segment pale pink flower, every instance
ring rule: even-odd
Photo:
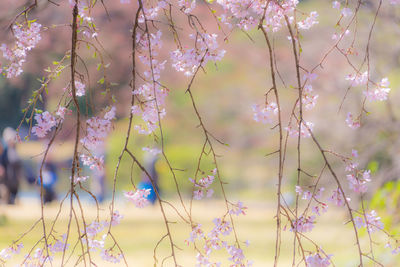
[[[327,257],[326,258],[322,256],[318,253],[317,253],[313,255],[308,255],[306,258],[306,263],[307,267],[326,267],[330,265],[330,261],[331,255],[330,255]]]
[[[76,96],[84,96],[86,92],[85,91],[85,85],[79,81],[75,81]]]
[[[320,23],[317,21],[318,15],[319,14],[315,11],[314,11],[310,13],[309,17],[308,17],[304,20],[297,23],[299,28],[308,30],[309,29],[314,25]]]
[[[246,207],[245,207],[241,201],[238,201],[237,203],[233,205],[232,209],[230,210],[230,214],[236,214],[234,215],[239,216],[241,214],[246,215],[245,210],[248,208]]]
[[[134,203],[135,206],[139,208],[143,208],[148,205],[149,205],[149,200],[148,202],[147,196],[151,193],[151,189],[137,189],[135,192],[131,191],[129,191],[124,194],[127,199],[133,203]]]
[[[347,126],[353,129],[356,129],[360,127],[361,126],[359,118],[355,119],[354,119],[352,114],[349,111],[347,115],[345,122],[346,121]]]
[[[34,117],[37,122],[36,126],[32,127],[32,132],[40,138],[46,136],[49,131],[57,124],[57,121],[54,116],[47,111],[46,111],[42,113],[36,113]]]
[[[111,224],[112,226],[116,226],[116,225],[120,224],[121,218],[122,220],[124,216],[120,214],[118,210],[115,210],[113,213],[111,220]]]
[[[290,231],[295,231],[295,229],[299,232],[310,232],[314,227],[315,221],[315,217],[313,214],[312,216],[308,216],[304,217],[302,216],[296,220],[293,220],[292,222],[293,226],[291,227]]]
[[[353,13],[353,11],[349,8],[343,8],[341,12],[341,15],[342,13],[343,17],[347,17],[352,15]]]
[[[265,107],[263,107],[259,105],[254,105],[252,106],[253,112],[253,118],[256,122],[260,122],[264,124],[271,123],[272,121],[272,117],[278,113],[278,110],[277,105],[275,102],[271,102]]]
[[[106,261],[113,263],[119,263],[123,257],[121,253],[119,253],[113,254],[111,249],[103,249],[100,253],[101,258]]]
[[[336,1],[333,1],[332,3],[332,7],[335,9],[340,9],[341,5],[340,2]]]

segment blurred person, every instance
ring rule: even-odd
[[[104,166],[101,170],[96,168],[95,168],[91,171],[92,175],[90,186],[90,190],[94,195],[99,203],[101,203],[104,201],[106,193],[106,174],[105,167],[105,163]],[[105,155],[105,150],[104,144],[98,146],[95,151],[93,151],[94,156],[101,157],[99,156]]]
[[[157,165],[158,159],[157,155],[152,154],[150,155],[145,157],[145,162],[144,160],[145,167],[152,179],[155,187],[154,189],[151,181],[148,176],[144,173],[143,174],[141,182],[138,184],[138,188],[141,189],[151,189],[150,193],[147,197],[147,200],[151,202],[153,204],[157,201],[156,189],[159,194],[160,192],[158,184],[159,179],[158,178]]]
[[[8,201],[8,190],[6,184],[6,176],[5,178],[6,170],[5,172],[6,163],[5,158],[6,160],[5,153],[5,148],[2,142],[2,140],[0,140],[0,203],[7,203]]]
[[[44,177],[43,178],[43,198],[44,204],[49,203],[56,199],[57,197],[55,190],[55,186],[58,180],[57,168],[55,163],[51,161],[47,161],[43,166],[42,170],[42,174],[41,176],[39,175],[38,181],[38,185],[41,186],[41,177]]]
[[[5,184],[7,188],[8,192],[8,197],[7,204],[15,204],[16,199],[20,184],[20,180],[22,173],[22,165],[21,160],[18,154],[16,149],[17,139],[17,134],[15,130],[9,127],[6,127],[3,132],[3,139],[6,146],[3,153],[2,160],[5,171]]]

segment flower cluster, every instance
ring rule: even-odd
[[[314,227],[316,217],[313,215],[311,216],[300,216],[297,220],[293,220],[292,223],[292,225],[290,231],[295,231],[304,233],[306,232],[310,232]]]
[[[206,175],[208,176],[202,178],[197,181],[189,177],[189,181],[193,183],[196,189],[193,193],[193,197],[197,200],[201,200],[205,195],[207,198],[212,196],[214,192],[213,189],[209,188],[212,184],[215,178],[216,172],[217,174],[217,169],[212,170],[212,175]]]
[[[7,74],[7,78],[11,78],[19,76],[23,71],[22,66],[25,61],[27,54],[27,52],[34,48],[41,39],[40,31],[41,29],[41,24],[34,22],[30,21],[26,24],[14,24],[12,27],[16,40],[14,46],[10,48],[4,42],[0,47],[0,49],[3,53],[4,58],[9,61],[8,65],[4,69]]]
[[[264,124],[271,123],[272,121],[272,115],[276,115],[278,112],[278,108],[276,103],[274,102],[272,102],[268,104],[267,103],[266,107],[263,107],[259,105],[254,105],[252,106],[253,112],[253,118],[256,122],[260,122]]]
[[[18,243],[14,248],[14,246],[3,249],[0,252],[0,260],[2,259],[7,260],[11,258],[13,254],[19,254],[22,248],[24,247],[22,243]]]
[[[356,129],[360,127],[361,126],[360,119],[358,118],[354,119],[352,114],[349,111],[348,113],[345,121],[347,125],[347,126],[351,128],[352,129]]]
[[[219,45],[217,40],[218,34],[209,34],[205,33],[195,35],[191,34],[190,37],[195,43],[195,48],[184,50],[177,49],[170,54],[172,61],[172,66],[179,72],[183,72],[187,76],[191,76],[201,67],[206,65],[210,61],[219,61],[223,58],[225,54],[225,50],[219,50]]]
[[[131,191],[129,191],[124,194],[127,199],[133,203],[134,203],[135,206],[139,208],[143,208],[148,205],[149,205],[149,200],[148,202],[147,196],[151,193],[151,189],[137,189],[135,192]]]
[[[79,141],[87,148],[91,150],[95,150],[98,146],[102,145],[104,140],[108,135],[112,128],[112,121],[115,117],[115,107],[113,107],[107,112],[106,112],[103,118],[97,117],[96,116],[91,118],[86,121],[87,127],[87,135]]]
[[[204,239],[204,253],[200,251],[199,252],[196,257],[196,266],[221,266],[221,262],[214,262],[210,261],[211,252],[225,248],[225,249],[229,255],[228,260],[234,263],[232,266],[250,266],[253,264],[251,262],[246,260],[243,253],[242,249],[236,245],[231,245],[222,238],[227,237],[232,233],[233,229],[230,223],[222,218],[215,218],[213,221],[214,225],[213,229],[207,234],[203,231],[200,223],[192,227],[192,232],[190,233],[190,237],[186,240],[188,244],[190,243],[194,243],[198,240]]]
[[[317,21],[318,15],[319,14],[315,11],[314,11],[310,13],[309,17],[308,17],[302,21],[298,22],[298,27],[301,29],[309,30],[313,25],[320,23]]]
[[[371,210],[371,212],[365,214],[365,222],[364,219],[360,217],[356,217],[355,220],[355,224],[357,228],[366,227],[368,232],[373,232],[377,230],[382,230],[384,227],[383,223],[381,222],[381,218],[377,216],[377,214],[375,210]]]
[[[241,0],[219,0],[216,2],[223,7],[224,13],[219,18],[222,22],[231,28],[235,26],[245,30],[250,30],[257,26],[261,18],[265,18],[262,26],[267,30],[271,30],[275,32],[282,28],[285,22],[285,15],[291,23],[294,20],[292,14],[298,3],[298,0],[286,0],[279,3],[272,1],[263,1]],[[311,18],[305,19],[304,26],[307,26],[313,23],[316,16],[312,14]]]
[[[146,79],[151,81],[146,81],[140,86],[133,91],[133,95],[137,98],[139,103],[136,105],[132,106],[131,111],[133,115],[140,115],[145,124],[143,125],[138,124],[133,127],[140,133],[148,135],[153,133],[158,127],[159,121],[166,115],[165,104],[165,99],[168,95],[169,90],[161,85],[158,81],[160,79],[161,71],[164,70],[166,61],[160,62],[155,58],[162,46],[161,38],[162,34],[161,30],[154,34],[138,33],[136,37],[136,40],[138,48],[139,58],[146,68],[143,74]]]
[[[313,129],[314,124],[312,122],[308,122],[302,121],[302,123],[300,127],[300,135],[302,138],[306,138],[311,137],[311,132]],[[294,127],[291,125],[289,125],[289,126],[285,128],[288,132],[290,137],[295,137],[299,136],[299,129],[298,125],[295,125]]]
[[[364,91],[364,94],[369,101],[383,101],[387,100],[388,95],[391,89],[389,87],[388,89],[389,83],[388,78],[383,78],[379,84],[378,83],[378,87],[372,90]]]
[[[346,202],[345,199],[344,195],[340,189],[341,188],[334,189],[332,195],[328,198],[328,202],[329,201],[339,207],[344,206]],[[352,199],[346,197],[347,202],[348,202]]]
[[[357,193],[365,193],[367,190],[367,183],[371,181],[370,176],[371,171],[369,170],[358,170],[357,167],[357,163],[349,162],[347,166],[346,167],[346,171],[350,173],[346,175],[349,185],[350,189]]]
[[[306,257],[306,261],[307,267],[326,267],[330,265],[330,261],[331,255],[327,256],[329,257],[324,257],[322,256],[318,253],[317,253],[313,255],[309,255]]]
[[[80,160],[81,158],[83,164],[90,167],[91,170],[97,169],[98,171],[102,171],[104,167],[104,156],[96,157],[98,156],[90,156],[85,154],[81,154],[80,156]]]
[[[50,113],[46,111],[42,113],[36,113],[34,117],[37,123],[36,126],[32,127],[32,132],[40,138],[45,137],[57,123],[57,119]]]

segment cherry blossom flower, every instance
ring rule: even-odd
[[[121,253],[113,254],[111,249],[103,249],[102,251],[101,249],[100,255],[103,260],[113,263],[119,263],[123,257]]]
[[[303,121],[300,128],[300,135],[303,138],[307,138],[311,137],[311,132],[307,129],[309,128],[312,132],[314,124],[311,122],[305,122],[303,119]],[[284,129],[289,132],[289,136],[294,137],[295,137],[299,136],[298,126],[293,127],[293,126],[290,125]],[[306,125],[307,127],[304,126]]]
[[[262,107],[259,105],[254,105],[252,106],[253,112],[253,118],[256,122],[260,122],[264,124],[271,123],[272,121],[272,116],[277,114],[278,112],[277,104],[274,102],[270,102],[266,107]]]
[[[9,61],[10,61],[8,65],[4,67],[5,71],[7,74],[7,78],[11,78],[19,76],[23,72],[22,67],[23,64],[27,55],[27,51],[29,51],[34,48],[41,39],[40,31],[42,25],[36,22],[32,22],[27,24],[14,24],[12,27],[16,41],[13,47],[9,48],[6,44],[1,44],[0,49],[3,53],[3,57]]]
[[[248,208],[246,207],[245,207],[241,201],[238,201],[237,203],[233,205],[232,209],[230,210],[230,214],[236,214],[234,215],[239,216],[241,214],[246,215],[245,210]]]
[[[203,198],[205,194],[207,198],[211,197],[213,195],[214,191],[213,189],[209,188],[212,184],[215,178],[217,171],[216,169],[212,170],[213,175],[207,175],[207,176],[200,179],[196,182],[193,178],[189,178],[190,183],[191,181],[197,189],[194,190],[193,195],[194,199],[199,200]]]
[[[121,218],[122,220],[124,216],[120,214],[118,210],[115,210],[113,213],[111,220],[111,224],[112,226],[116,226],[116,225],[120,224]]]
[[[338,187],[337,189],[333,191],[332,195],[328,198],[328,202],[329,201],[333,203],[337,206],[340,207],[345,205],[345,201],[344,196],[340,189]],[[350,198],[346,198],[347,202],[348,201],[352,200]]]
[[[342,13],[343,17],[347,17],[352,15],[353,13],[353,11],[349,8],[343,8],[341,12],[341,15]]]
[[[309,30],[313,25],[320,23],[317,21],[318,15],[319,14],[315,11],[314,11],[310,13],[309,18],[308,16],[305,20],[298,22],[298,27],[301,29]]]
[[[115,117],[115,107],[112,107],[106,114],[105,112],[104,118],[96,117],[91,118],[86,121],[87,127],[87,135],[79,141],[88,149],[95,150],[98,146],[102,145],[104,140],[108,135],[112,128],[112,121]]]
[[[361,126],[360,121],[357,117],[357,119],[354,119],[352,114],[349,111],[348,113],[345,121],[348,126],[349,127],[353,129],[356,129],[360,127]]]
[[[204,233],[202,229],[201,228],[202,225],[201,224],[197,224],[197,225],[193,227],[191,232],[190,235],[190,237],[186,240],[189,242],[190,242],[194,243],[196,239],[200,238],[199,239],[204,237]]]
[[[86,181],[89,177],[90,176],[76,176],[74,179],[74,183],[82,182]],[[71,181],[71,176],[70,179]]]
[[[46,111],[42,113],[36,113],[34,117],[37,122],[36,126],[32,127],[32,132],[40,138],[45,137],[50,130],[57,124],[57,121],[55,117],[47,111]]]
[[[336,1],[333,1],[332,3],[332,7],[335,9],[340,9],[341,5],[340,2]]]
[[[98,171],[102,171],[104,167],[104,156],[96,157],[98,156],[90,156],[85,154],[81,154],[80,157],[84,165],[89,166],[91,170],[97,169]]]
[[[297,219],[292,221],[293,226],[291,227],[290,231],[295,231],[295,230],[299,232],[309,232],[314,228],[315,220],[315,216],[313,215],[311,216],[302,216]]]
[[[364,91],[364,94],[366,97],[370,102],[375,101],[383,101],[387,100],[388,96],[389,93],[391,89],[389,87],[388,89],[389,83],[387,78],[383,78],[380,83],[379,83],[377,88],[372,90]]]
[[[381,218],[377,216],[377,214],[375,210],[371,210],[371,212],[365,214],[366,219],[366,223],[363,218],[359,217],[356,217],[355,220],[355,224],[357,228],[366,227],[367,227],[367,231],[371,233],[372,232],[379,230],[382,230],[384,227],[383,223],[381,222]]]
[[[77,96],[84,96],[86,92],[85,91],[85,85],[79,81],[75,81],[76,95]]]
[[[133,203],[138,208],[143,208],[148,205],[149,205],[150,202],[148,201],[147,196],[151,193],[151,189],[137,189],[135,192],[131,191],[127,192],[124,194],[127,199]]]
[[[317,253],[313,255],[309,255],[306,257],[306,261],[307,267],[326,267],[330,265],[330,259],[332,255],[330,255],[327,257],[326,258],[321,256],[319,253]]]
[[[363,73],[358,73],[354,75],[355,74],[350,74],[345,77],[345,79],[351,81],[351,85],[354,86],[366,85],[368,81],[368,73],[367,71]]]

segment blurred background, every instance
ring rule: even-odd
[[[274,212],[276,203],[277,155],[265,156],[278,148],[278,132],[252,120],[252,104],[263,104],[265,94],[271,86],[269,75],[267,48],[261,32],[254,30],[247,33],[233,31],[222,48],[227,50],[225,58],[216,65],[210,63],[197,78],[192,88],[199,111],[208,129],[227,146],[215,144],[221,177],[225,181],[229,199],[233,202],[241,200],[249,207],[247,216],[238,219],[237,228],[243,242],[250,239],[250,246],[244,250],[249,259],[254,259],[254,266],[269,266],[273,260],[275,231]],[[345,119],[348,112],[359,114],[363,100],[362,87],[351,88],[345,98],[349,85],[344,76],[354,73],[344,56],[336,51],[332,52],[323,67],[316,70],[318,77],[313,84],[314,92],[319,95],[316,107],[304,115],[306,120],[315,123],[314,131],[323,147],[350,157],[352,148],[359,150],[359,167],[371,169],[373,180],[365,197],[369,206],[380,214],[387,229],[394,234],[398,232],[400,184],[398,180],[400,169],[399,117],[400,49],[398,42],[400,34],[399,11],[384,3],[370,43],[371,61],[371,78],[378,81],[387,76],[392,84],[388,102],[367,103],[368,116],[364,116],[361,128],[355,131],[346,126]],[[38,169],[48,140],[38,140],[32,135],[30,140],[8,145],[7,140],[24,117],[22,111],[34,90],[38,89],[46,67],[61,59],[69,47],[70,27],[61,25],[70,22],[71,10],[66,2],[57,7],[46,1],[40,1],[39,7],[30,13],[30,18],[39,18],[39,22],[48,27],[42,33],[42,41],[30,54],[23,75],[16,79],[0,78],[0,130],[3,134],[3,148],[10,150],[19,157],[19,166],[15,167],[19,177],[18,191],[13,198],[3,198],[0,207],[0,248],[6,247],[39,218],[39,201]],[[104,147],[106,167],[104,174],[96,174],[88,170],[84,170],[90,177],[85,183],[101,201],[102,216],[107,217],[115,168],[126,134],[131,94],[130,86],[131,61],[129,57],[131,46],[130,33],[135,6],[114,4],[105,0],[111,21],[99,4],[93,12],[101,43],[104,61],[111,64],[107,69],[107,78],[115,84],[111,89],[117,101],[117,122]],[[174,168],[181,170],[176,172],[179,185],[185,200],[191,197],[191,184],[188,179],[193,176],[204,139],[186,89],[188,78],[167,67],[162,76],[163,82],[170,90],[166,106],[167,114],[163,120],[165,150]],[[123,193],[132,189],[132,179],[136,185],[143,177],[128,157],[123,157],[117,180],[117,208],[124,216],[121,225],[114,229],[129,260],[135,266],[151,266],[153,261],[153,248],[163,233],[163,221],[157,205],[143,209],[134,209],[123,197]],[[58,211],[59,203],[68,190],[74,133],[74,121],[70,115],[50,151],[46,172],[50,186],[47,193],[46,217],[51,220]],[[299,3],[299,9],[306,13],[316,10],[319,14],[319,24],[302,34],[301,66],[310,69],[319,63],[326,52],[334,43],[332,36],[338,29],[339,11],[331,8],[331,1],[307,0]],[[347,218],[345,213],[330,206],[328,213],[320,217],[312,236],[328,253],[332,253],[337,266],[354,266],[357,262],[356,247],[346,240],[337,239],[352,234],[350,225],[345,225]],[[278,70],[285,83],[279,83],[285,125],[297,95],[292,54],[287,31],[283,29],[273,35]],[[153,147],[158,138],[138,135],[135,131],[130,148],[140,159],[156,171],[162,196],[178,206],[176,190],[168,165],[160,157],[153,162],[143,147]],[[370,28],[377,6],[377,1],[363,1],[355,26],[350,27],[351,33],[340,46],[346,50],[353,41],[355,53],[349,57],[357,67],[363,60]],[[94,50],[81,45],[79,49],[80,56],[86,59],[86,67],[90,77],[90,95],[79,100],[87,116],[92,116],[108,103],[102,95],[105,86],[96,82],[103,76],[96,70],[100,56],[94,56]],[[294,189],[297,177],[296,139],[289,139],[283,189],[285,199],[292,204],[295,198]],[[195,204],[194,210],[199,221],[210,227],[212,218],[224,213],[220,189],[215,185],[213,198]],[[49,85],[48,94],[44,94],[40,108],[52,111],[56,109],[59,97],[69,80],[68,70]],[[323,165],[320,154],[311,140],[303,140],[302,164],[309,174],[318,175]],[[184,250],[179,257],[185,266],[193,266],[194,253],[182,241],[188,237],[190,229],[180,230],[178,224],[172,228]],[[0,26],[4,30],[22,4],[17,1],[1,0],[8,7],[0,10]],[[217,26],[204,3],[198,2],[197,14],[205,18],[203,23],[211,31],[218,32]],[[387,266],[398,266],[397,261],[381,244],[377,256]],[[159,57],[168,60],[174,41],[164,28],[164,47]],[[88,216],[96,217],[94,202],[88,194],[80,192],[82,200],[88,207]],[[343,183],[347,184],[343,162],[332,156],[331,160]],[[325,198],[336,185],[328,173],[324,173],[320,184],[326,188]],[[283,247],[282,264],[291,264],[291,246]],[[40,228],[33,231],[25,241],[26,248],[40,237]],[[13,37],[7,29],[0,32],[1,42],[10,43]],[[177,24],[182,25],[181,34],[184,41],[189,29],[181,17]],[[212,159],[206,158],[202,170],[213,170]],[[309,176],[303,176],[301,183],[304,187],[313,183]],[[20,134],[23,139],[28,133],[27,124],[22,124]],[[168,254],[168,246],[163,244],[159,250],[160,255]],[[67,213],[62,213],[60,225],[67,220]],[[349,193],[356,208],[359,199]],[[291,234],[286,230],[284,240],[290,242]],[[367,247],[367,234],[363,231],[362,236]],[[135,238],[125,237],[128,231]],[[345,96],[343,107],[339,108]],[[86,72],[80,64],[81,72]]]

